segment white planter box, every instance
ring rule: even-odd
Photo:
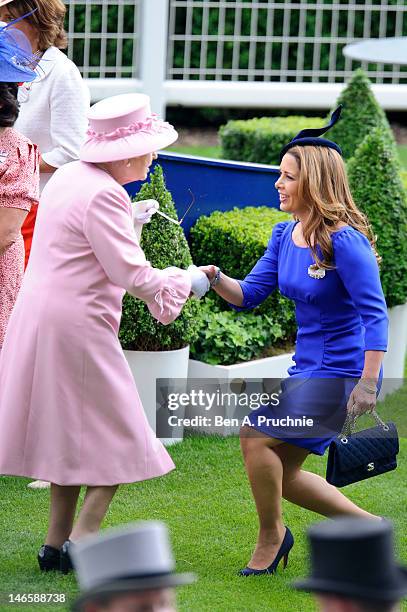
[[[389,335],[388,350],[385,355],[383,364],[384,378],[380,399],[382,399],[388,394],[401,387],[403,383],[407,344],[407,302],[406,304],[390,308],[388,312],[389,316]]]
[[[242,379],[246,381],[245,393],[261,393],[265,391],[263,387],[263,379],[281,379],[287,377],[287,370],[293,363],[291,353],[227,366],[221,365],[211,365],[191,359],[189,360],[188,379],[189,388],[204,388],[210,392],[215,392],[218,388],[223,393],[235,394],[240,392]],[[228,403],[222,402],[215,403],[211,409],[212,414],[220,415],[224,419],[236,419],[240,421],[248,412],[247,407],[241,407],[232,401]],[[224,436],[238,433],[239,427],[232,423],[221,426],[208,427],[208,426],[193,425],[192,430],[213,433]],[[203,408],[190,405],[186,408],[185,417],[191,419],[198,417],[203,414]]]
[[[186,390],[188,371],[189,346],[177,350],[156,352],[142,351],[123,351],[131,369],[140,397],[145,412],[150,425],[155,433],[158,419],[167,417],[167,411],[157,412],[156,381],[161,378],[174,380],[181,379],[185,381],[184,389]],[[164,444],[169,445],[183,440],[183,428],[177,429],[177,437],[160,438]],[[177,392],[180,388],[180,381],[177,381]],[[162,426],[159,431],[163,431]]]

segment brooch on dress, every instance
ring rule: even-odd
[[[323,268],[319,268],[317,264],[311,264],[308,268],[308,275],[312,278],[317,279],[321,279],[325,277],[325,269]]]

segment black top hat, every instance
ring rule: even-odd
[[[378,521],[372,519],[352,518],[341,518],[317,524],[311,527],[308,533],[310,539],[312,575],[307,579],[294,583],[296,589],[341,595],[350,598],[389,602],[400,600],[407,594],[407,569],[395,563],[393,549],[393,531],[392,524],[386,520]]]
[[[341,148],[334,142],[320,137],[335,125],[340,118],[342,109],[342,105],[339,105],[332,114],[329,124],[321,128],[301,130],[280,152],[280,164],[283,157],[287,152],[290,149],[296,146],[321,146],[334,149],[342,156]]]

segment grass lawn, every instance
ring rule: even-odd
[[[200,577],[197,583],[179,590],[178,602],[180,611],[225,612],[306,612],[316,610],[312,596],[291,590],[292,580],[307,574],[306,529],[318,516],[284,501],[284,515],[286,523],[292,529],[296,542],[285,571],[281,569],[275,577],[239,578],[235,572],[248,561],[256,535],[256,514],[243,468],[237,438],[195,437],[169,448],[178,468],[166,477],[138,484],[122,486],[114,500],[104,525],[106,527],[141,519],[164,520],[169,526],[174,547],[178,571],[193,571]],[[43,540],[47,522],[48,492],[27,490],[27,480],[2,477],[0,481],[0,497],[1,501],[0,530],[1,535],[0,558],[1,575],[0,610],[64,610],[69,608],[59,605],[7,606],[5,597],[7,593],[65,593],[72,598],[78,593],[73,575],[64,577],[58,573],[40,574],[36,562],[36,553]],[[406,487],[407,471],[407,439],[402,439],[397,471],[348,486],[345,491],[350,498],[372,512],[389,517],[395,522],[399,557],[407,564],[407,542],[405,534],[407,499]],[[393,418],[398,424],[407,401],[407,384],[391,396],[379,410],[384,418]],[[308,469],[324,475],[326,458],[311,456],[306,464]]]
[[[398,149],[401,162],[405,170],[407,170],[407,145],[398,145]]]
[[[168,151],[177,153],[181,154],[185,154],[213,158],[220,158],[221,154],[221,150],[220,146],[186,146],[176,145],[169,148]]]

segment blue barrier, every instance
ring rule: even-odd
[[[209,214],[216,210],[223,211],[250,206],[268,206],[279,208],[278,194],[274,185],[278,177],[279,171],[277,167],[265,165],[212,159],[172,153],[160,153],[159,158],[153,165],[157,163],[162,166],[167,186],[173,197],[179,218],[183,216],[192,200],[191,191],[194,196],[195,203],[184,220],[183,226],[186,236],[200,216]],[[124,186],[132,198],[139,191],[141,186],[140,182],[134,182]]]

